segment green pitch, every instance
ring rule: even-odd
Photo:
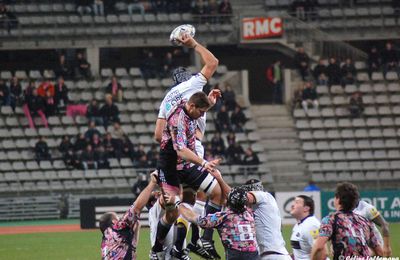
[[[83,260],[100,259],[100,241],[101,237],[99,231],[86,231],[82,232],[50,233],[25,234],[19,235],[0,235],[0,259],[15,260],[46,260],[50,259],[65,260]],[[144,260],[148,259],[148,253],[150,249],[149,240],[149,229],[143,228],[140,234],[140,241],[138,247],[138,260]],[[393,256],[400,257],[400,223],[390,224]],[[291,226],[285,226],[282,231],[287,242],[291,231]],[[223,254],[222,244],[218,243],[218,252]],[[193,256],[192,260],[199,260],[200,258]],[[290,244],[287,243],[287,247],[291,252]],[[220,240],[215,237],[216,241]]]

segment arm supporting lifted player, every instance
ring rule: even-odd
[[[190,48],[194,48],[194,49],[200,56],[204,65],[203,66],[200,72],[208,81],[215,72],[218,66],[219,61],[213,54],[189,35],[183,35],[181,39],[183,45]],[[161,142],[163,128],[164,130],[166,123],[166,118],[158,118],[156,122],[155,132],[154,134],[154,138],[157,142]],[[212,90],[209,95],[210,102],[214,105],[216,98],[221,96],[220,90]],[[196,136],[200,140],[202,139],[202,135],[200,131],[197,131]]]

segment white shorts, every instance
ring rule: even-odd
[[[291,260],[293,259],[289,256],[291,255],[286,255],[270,254],[272,255],[260,256],[260,260]]]

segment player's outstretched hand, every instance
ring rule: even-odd
[[[214,89],[212,90],[211,90],[208,96],[208,98],[212,105],[216,105],[214,104],[216,103],[218,98],[221,98],[222,95],[220,90],[218,89]]]
[[[196,47],[197,43],[198,44],[195,39],[188,34],[182,34],[179,38],[179,40],[183,45],[187,47],[192,48]]]
[[[158,182],[158,173],[156,169],[155,171],[154,171],[151,173],[150,174],[151,178],[150,176],[150,180],[153,184],[157,184]]]
[[[219,165],[220,161],[220,159],[215,159],[206,163],[205,168],[207,171],[212,172],[216,169],[214,168]]]
[[[175,204],[175,196],[170,195],[172,194],[166,193],[164,195],[164,200],[166,204]]]
[[[217,179],[222,179],[222,175],[220,171],[218,169],[214,169],[214,171],[210,172],[211,175]]]
[[[391,245],[385,245],[383,248],[383,256],[388,257],[392,256],[392,250],[390,246]]]

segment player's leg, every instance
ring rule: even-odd
[[[179,173],[182,182],[196,190],[199,189],[205,192],[209,199],[209,200],[205,207],[205,214],[212,214],[217,212],[221,210],[222,198],[222,194],[221,189],[217,181],[214,177],[201,167],[194,166],[189,169]],[[204,233],[202,238],[197,241],[197,245],[201,248],[205,249],[209,254],[215,258],[220,259],[220,257],[216,251],[212,239],[213,233],[213,229],[205,229]]]
[[[178,211],[174,205],[169,205],[165,204],[165,213],[163,217],[159,221],[157,226],[157,230],[155,240],[150,257],[153,260],[158,260],[164,257],[164,250],[163,246],[167,235],[171,227],[178,217]],[[175,171],[159,170],[159,174],[158,177],[163,196],[166,194],[176,197],[179,193],[180,190],[179,185],[179,178],[177,178]]]

